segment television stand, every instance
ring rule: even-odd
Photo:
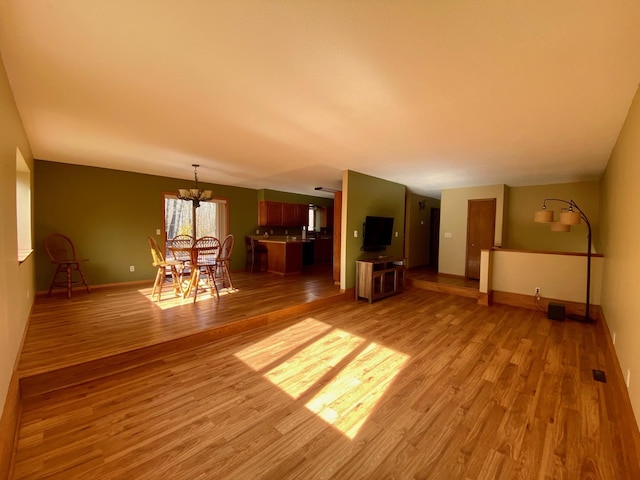
[[[355,295],[356,301],[361,298],[365,298],[371,303],[376,300],[402,292],[404,288],[405,278],[405,259],[396,257],[386,257],[377,259],[356,261],[356,274]]]

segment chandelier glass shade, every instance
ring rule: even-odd
[[[193,201],[193,208],[198,208],[201,201],[206,201],[211,199],[213,194],[211,190],[200,190],[198,187],[198,181],[197,168],[200,166],[197,164],[191,164],[194,168],[195,188],[187,189],[178,189],[177,197],[182,200]]]

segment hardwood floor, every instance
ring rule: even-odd
[[[19,365],[21,377],[28,377],[167,342],[174,339],[187,337],[247,320],[264,316],[262,324],[267,323],[271,312],[301,305],[323,298],[339,295],[339,288],[333,284],[329,267],[324,271],[286,277],[264,273],[233,273],[234,290],[220,289],[220,299],[211,296],[208,291],[199,293],[195,305],[192,297],[184,299],[174,296],[167,286],[160,302],[151,300],[152,282],[138,287],[127,286],[101,289],[96,289],[90,294],[79,292],[69,301],[65,296],[38,297],[32,311]]]
[[[421,267],[409,269],[407,273],[407,286],[443,293],[445,293],[477,299],[479,295],[479,280],[472,280],[462,277],[443,274],[440,274],[430,268]]]
[[[184,351],[176,352],[93,381],[25,398],[12,478],[207,479],[425,478],[438,479],[631,479],[640,477],[634,440],[637,430],[631,409],[618,396],[622,388],[605,355],[603,326],[549,321],[541,312],[500,305],[484,308],[473,299],[417,289],[374,303],[347,301]],[[136,319],[139,300],[120,298],[109,307],[77,306],[77,316],[93,318],[86,308],[114,321]],[[198,304],[192,308],[181,305],[196,322],[206,320]],[[606,370],[609,383],[594,382],[591,369]],[[157,308],[149,325],[168,321]],[[243,307],[250,310],[260,298],[246,297]]]
[[[440,274],[435,270],[430,267],[420,267],[416,268],[408,269],[408,275],[411,279],[433,283],[475,289],[476,291],[479,287],[479,280],[474,280],[452,275]]]

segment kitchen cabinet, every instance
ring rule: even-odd
[[[315,241],[315,263],[331,263],[333,259],[333,237],[330,235],[321,234],[316,236]]]
[[[298,220],[297,211],[297,204],[283,203],[282,206],[282,226],[295,226]]]
[[[281,275],[300,274],[303,266],[303,244],[308,240],[287,240],[257,239],[258,242],[265,245],[268,251],[268,271],[274,273]]]
[[[260,201],[259,206],[258,225],[270,227],[274,226],[283,227],[301,227],[308,224],[308,205],[269,201]]]
[[[305,204],[296,204],[296,226],[308,226],[309,222],[309,205]]]
[[[263,201],[259,201],[259,220],[258,222],[259,226],[282,226],[282,204],[279,202]]]

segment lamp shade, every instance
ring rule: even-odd
[[[548,210],[544,209],[542,210],[536,211],[534,215],[534,222],[541,223],[549,223],[553,222],[554,218],[554,214],[553,210]]]
[[[551,231],[554,232],[569,232],[571,228],[569,224],[564,224],[561,222],[552,222],[551,225]]]
[[[560,223],[567,225],[576,225],[581,223],[581,217],[580,213],[572,210],[563,210],[560,214]]]

